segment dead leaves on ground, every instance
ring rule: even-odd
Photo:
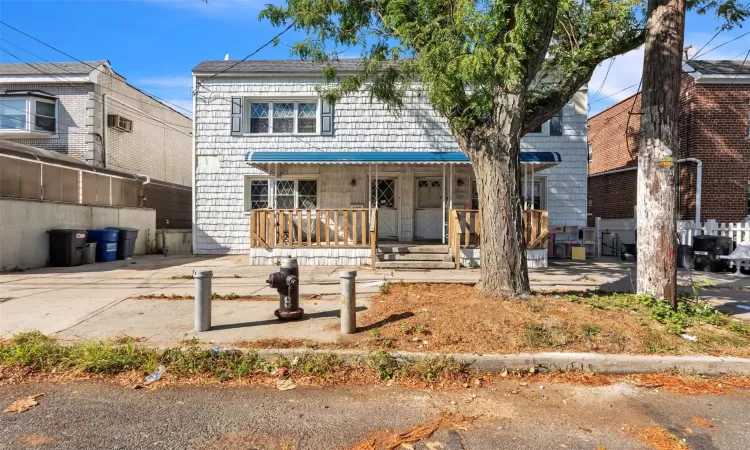
[[[378,433],[376,437],[364,440],[356,444],[352,450],[378,450],[382,448],[390,450],[414,448],[411,444],[430,438],[437,430],[444,428],[461,431],[465,431],[475,421],[477,417],[472,417],[447,413],[429,422],[416,425],[406,430],[394,433],[382,432]]]
[[[9,406],[3,411],[6,413],[20,413],[25,412],[29,410],[35,406],[39,404],[39,399],[45,395],[42,393],[40,394],[33,395],[16,400]]]

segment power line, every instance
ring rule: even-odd
[[[594,95],[594,98],[598,97],[602,90],[604,85],[605,84],[611,69],[616,58],[616,56],[612,58],[611,57],[609,65],[605,74],[605,76],[602,82],[597,91]]]
[[[197,95],[198,87],[202,87],[210,91],[211,90],[202,85],[202,83],[211,79],[232,69],[241,63],[245,61],[256,54],[269,45],[274,42],[289,30],[295,25],[297,21],[293,22],[282,31],[275,36],[271,39],[249,54],[242,59],[236,62],[230,66],[208,77],[200,82],[196,82],[197,86],[193,92],[193,95]]]
[[[750,30],[749,32],[744,33],[724,43],[712,48],[709,50],[705,52],[700,54],[696,53],[692,59],[691,57],[691,60],[695,59],[701,56],[704,56],[713,51],[728,44],[737,40],[749,34],[750,34]]]
[[[39,72],[56,79],[62,83],[83,93],[88,94],[88,91],[84,91],[68,83],[64,80],[55,76],[52,72],[47,72],[38,67],[32,66],[30,62],[15,55],[6,49],[3,50],[18,60],[31,66]],[[4,38],[0,37],[0,41],[3,41],[26,53],[60,69],[67,73],[73,74],[75,73],[53,62],[51,62],[35,54]],[[98,84],[101,88],[115,93],[120,96],[139,102],[143,100],[122,93],[112,88]],[[175,123],[148,116],[144,116],[158,122],[168,124],[177,127],[188,129],[192,129],[192,125],[189,126]],[[179,113],[179,112],[168,109],[163,106],[154,105],[158,108]],[[96,97],[92,99],[101,104],[103,103]],[[106,72],[99,72],[107,74]],[[137,90],[139,89],[132,87]]]
[[[733,79],[733,82],[737,80],[736,79],[739,74],[744,67],[745,65],[745,63],[750,55],[750,50],[748,50],[748,51],[746,54],[742,64],[741,65],[738,69]]]
[[[4,25],[9,28],[43,45],[83,64],[94,70],[104,74],[116,80],[114,76],[95,67],[55,47],[8,24],[0,20],[0,24]],[[134,88],[140,91],[158,101],[164,104],[172,106],[190,113],[190,110],[175,104],[167,101],[147,92],[137,88]]]
[[[614,93],[604,97],[602,97],[590,103],[591,104],[597,103],[606,99],[614,96],[634,87],[638,85],[638,83],[631,85],[620,90]]]
[[[688,62],[691,61],[697,57],[716,37],[726,29],[723,25],[722,27],[719,28],[719,29],[709,41],[705,44],[696,52],[692,58],[688,59],[687,63]]]
[[[59,81],[63,85],[67,86],[83,95],[88,96],[89,92],[69,83],[50,72],[45,71],[40,68],[9,51],[6,48],[0,47],[1,50],[37,71]],[[134,108],[132,110],[133,113],[146,119],[150,120],[163,126],[167,125],[188,128],[192,128],[184,125],[174,124],[170,122],[163,121],[157,118],[148,115]],[[104,103],[96,97],[92,97],[93,100],[104,107]],[[192,136],[191,134],[175,129],[174,131],[187,136]]]

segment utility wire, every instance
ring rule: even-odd
[[[82,89],[67,82],[61,78],[57,77],[54,73],[46,71],[34,65],[29,61],[19,57],[6,49],[0,47],[0,49],[4,51],[16,59],[30,66],[39,72],[56,79],[62,83],[84,94],[88,94],[88,91]],[[58,68],[67,73],[73,74],[75,73],[55,63],[49,61],[1,37],[0,36],[0,41],[3,41],[13,46],[30,55],[40,59],[45,62]],[[175,123],[149,116],[143,116],[157,122],[192,130],[192,125],[189,126]],[[143,100],[125,95],[114,89],[105,86],[99,85],[100,87],[109,91],[114,92],[118,95],[140,102]],[[102,105],[102,101],[96,97],[92,99]],[[136,111],[136,113],[140,113],[140,111]]]
[[[745,64],[748,58],[749,55],[750,57],[750,50],[748,50],[748,51],[745,55],[745,57],[742,64],[737,70],[733,79],[733,84],[735,80],[736,82],[736,79],[739,74],[745,66]]]
[[[602,90],[604,85],[605,84],[611,69],[616,58],[616,56],[612,58],[611,57],[609,65],[605,74],[605,76],[601,84],[595,94],[593,98],[594,98],[598,97]],[[593,103],[589,103],[590,106]]]
[[[719,29],[708,42],[701,47],[693,56],[692,58],[689,58],[687,62],[691,61],[697,57],[716,37],[726,29],[723,25],[722,27],[719,28]]]
[[[638,83],[631,85],[620,90],[612,94],[599,98],[589,104],[594,104],[621,93],[638,85]]]
[[[45,71],[40,68],[9,51],[6,48],[0,47],[0,50],[6,53],[39,72],[59,81],[62,84],[69,87],[77,92],[88,96],[89,92],[69,83],[50,72]],[[167,125],[188,128],[187,126],[172,123],[160,120],[158,118],[152,117],[136,109],[132,109],[131,112],[146,119],[150,120],[163,126]],[[177,132],[190,137],[192,135],[177,129],[173,130]],[[95,97],[91,98],[99,104],[103,105],[102,101]]]
[[[742,34],[724,43],[712,48],[709,50],[705,52],[700,54],[696,53],[691,60],[695,59],[701,56],[704,56],[719,48],[724,46],[741,38],[750,34],[750,31],[747,32]]]
[[[206,78],[200,82],[196,82],[196,87],[194,91],[193,90],[193,95],[197,95],[198,87],[202,87],[210,91],[210,89],[206,88],[201,84],[211,79],[232,69],[241,63],[244,62],[259,52],[266,47],[274,42],[289,30],[295,25],[297,21],[293,22],[282,31],[275,36],[271,39],[249,54],[242,59],[238,61],[226,68]]]
[[[104,74],[114,79],[118,79],[106,72],[102,71],[86,62],[79,59],[39,39],[0,20],[0,24],[4,25],[9,28],[45,46],[89,67],[94,70]],[[188,109],[167,101],[145,91],[138,89],[138,90],[160,102],[164,104],[169,105],[187,112],[192,113]]]

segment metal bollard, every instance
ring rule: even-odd
[[[339,271],[341,290],[340,312],[341,322],[341,334],[351,334],[356,332],[356,291],[355,287],[356,271]]]
[[[196,332],[201,332],[210,330],[211,326],[211,307],[212,291],[211,282],[213,274],[211,270],[203,269],[194,270],[195,288],[195,294],[194,328]]]

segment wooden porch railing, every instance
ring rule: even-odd
[[[456,264],[456,269],[460,269],[461,248],[479,248],[481,244],[480,221],[480,210],[465,210],[453,209],[449,211],[448,228],[449,248]],[[544,210],[522,210],[524,226],[524,239],[527,245],[527,249],[547,248],[548,224],[548,211]]]
[[[280,210],[260,209],[252,210],[250,216],[250,247],[262,247],[269,250],[273,248],[313,248],[317,247],[340,248],[371,248],[373,241],[377,246],[377,211],[359,208],[349,208],[345,209],[307,209]]]

